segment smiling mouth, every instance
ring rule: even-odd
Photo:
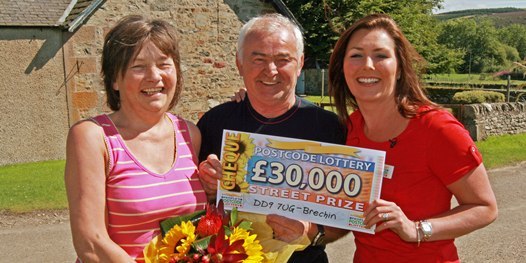
[[[380,81],[380,79],[376,78],[358,78],[357,80],[359,83],[363,83],[367,84],[376,83]]]
[[[275,85],[279,83],[278,81],[261,81],[261,83],[268,86]]]
[[[162,92],[165,89],[161,87],[158,88],[150,88],[142,90],[140,91],[143,93],[147,95],[151,95]]]

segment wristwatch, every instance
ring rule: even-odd
[[[325,233],[324,226],[319,224],[317,224],[318,232],[314,238],[311,245],[314,246],[318,246],[323,245],[325,237]]]
[[[422,220],[421,222],[420,220],[420,229],[422,230],[423,236],[423,240],[426,241],[431,237],[432,233],[432,224],[426,220]]]

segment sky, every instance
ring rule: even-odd
[[[470,9],[475,9],[496,8],[507,7],[526,8],[526,0],[444,0],[443,3],[444,9],[436,10],[435,13],[440,13],[459,10]]]

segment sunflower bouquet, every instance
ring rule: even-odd
[[[165,220],[161,222],[161,230],[162,234],[153,239],[144,249],[145,262],[150,263],[160,263],[165,262],[174,263],[189,262],[216,263],[243,262],[247,263],[264,262],[263,248],[258,239],[256,234],[251,233],[252,222],[248,220],[238,218],[238,213],[235,208],[229,213],[225,213],[223,202],[219,201],[218,207],[207,205],[206,211],[199,211],[189,215],[176,217]]]

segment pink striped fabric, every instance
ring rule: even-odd
[[[99,115],[93,120],[103,127],[110,158],[110,163],[106,186],[106,195],[108,214],[108,232],[112,240],[128,252],[128,254],[138,262],[144,262],[143,249],[153,237],[159,234],[159,222],[169,217],[191,213],[197,210],[205,209],[206,195],[199,181],[197,174],[197,169],[188,128],[184,120],[171,114],[167,113],[173,123],[176,134],[176,145],[177,155],[173,167],[165,174],[158,174],[150,171],[139,162],[128,149],[113,123],[107,115]]]

